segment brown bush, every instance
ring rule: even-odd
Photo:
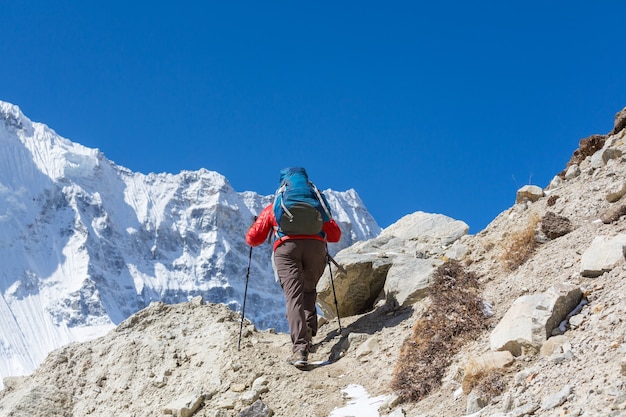
[[[464,379],[462,388],[464,393],[467,394],[474,390],[489,398],[494,398],[501,394],[506,389],[506,381],[504,372],[499,369],[493,369],[489,370],[483,371],[470,375],[472,377]]]
[[[512,271],[516,270],[520,266],[530,258],[534,252],[538,244],[535,237],[537,225],[541,219],[537,216],[533,216],[525,227],[519,231],[513,232],[503,244],[503,251],[500,257],[506,268]]]
[[[438,268],[434,275],[434,281],[428,291],[432,302],[426,314],[414,325],[412,334],[403,344],[394,372],[391,384],[392,388],[397,391],[403,400],[419,401],[439,386],[452,358],[468,340],[472,339],[485,328],[487,323],[483,301],[477,294],[478,281],[475,275],[464,270],[459,261],[448,261]]]

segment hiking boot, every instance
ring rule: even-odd
[[[300,368],[304,367],[308,365],[308,353],[307,351],[303,349],[293,353],[293,355],[287,359],[287,362],[293,365],[298,368]]]

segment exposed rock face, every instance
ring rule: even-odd
[[[346,316],[364,313],[372,308],[377,299],[381,298],[402,306],[409,305],[423,298],[436,268],[443,263],[443,257],[451,258],[462,257],[466,252],[460,243],[452,245],[468,233],[469,226],[461,221],[455,220],[443,215],[418,212],[406,216],[387,228],[377,237],[355,245],[339,252],[335,259],[347,272],[346,274],[332,267],[333,282],[331,282],[331,271],[326,270],[318,285],[318,300],[325,317],[337,317],[332,283],[337,297],[340,316]]]

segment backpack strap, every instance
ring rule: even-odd
[[[275,205],[279,195],[280,197],[281,195],[280,205],[284,212],[289,218],[291,220],[293,220],[294,216],[293,215],[289,210],[284,203],[284,191],[286,188],[286,183],[283,183],[276,192],[275,196],[274,205]]]
[[[330,211],[316,186],[310,180],[309,182],[313,188],[317,197],[320,202],[321,206],[322,206],[330,221],[331,218],[332,220],[332,216],[330,212]]]

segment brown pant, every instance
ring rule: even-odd
[[[317,333],[316,292],[316,286],[326,266],[326,243],[321,241],[312,239],[295,239],[286,241],[276,248],[274,255],[275,266],[279,277],[286,301],[287,318],[290,330],[293,352],[308,348],[312,334]]]

